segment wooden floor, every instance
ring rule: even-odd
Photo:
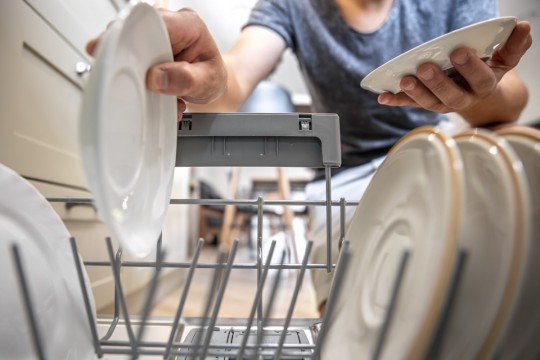
[[[228,283],[218,317],[227,318],[247,318],[251,310],[257,287],[257,281],[256,270],[233,269]],[[187,317],[196,317],[203,316],[210,285],[211,285],[214,273],[213,269],[197,269],[190,290],[187,302],[183,314]],[[298,270],[284,270],[281,274],[277,296],[274,303],[271,318],[284,318],[289,310],[293,293],[297,280]],[[317,314],[311,282],[307,271],[293,313],[293,318],[317,318]],[[156,305],[152,313],[153,316],[174,316],[181,294],[182,289],[177,289],[172,292]],[[249,249],[245,243],[239,246],[235,263],[253,263],[255,249]],[[201,263],[216,263],[218,249],[206,246],[201,254]],[[266,301],[270,295],[270,289],[277,275],[277,270],[271,270],[267,280],[263,297],[263,307],[265,307]],[[281,237],[277,237],[276,250],[273,259],[280,258],[281,249],[285,248]],[[302,254],[304,245],[299,243],[298,248]]]

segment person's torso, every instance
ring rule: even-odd
[[[370,72],[387,61],[414,47],[463,25],[487,17],[483,13],[468,19],[455,19],[455,15],[467,9],[456,9],[459,2],[452,0],[423,1],[413,0],[395,0],[386,19],[378,29],[368,33],[359,32],[348,26],[333,0],[268,0],[259,2],[269,7],[272,2],[286,15],[288,44],[296,54],[307,86],[311,94],[313,111],[336,113],[340,116],[343,166],[360,165],[386,153],[397,140],[411,130],[421,125],[436,125],[445,116],[414,107],[391,107],[378,104],[377,95],[360,88],[360,81]],[[484,2],[492,2],[492,0],[477,0],[477,6]]]

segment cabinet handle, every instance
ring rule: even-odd
[[[91,65],[88,64],[84,62],[77,62],[75,65],[75,71],[78,76],[81,77],[90,72],[91,70]]]
[[[64,206],[65,206],[66,211],[70,211],[72,209],[76,207],[85,207],[93,209],[97,214],[97,209],[93,203],[85,202],[66,202]]]

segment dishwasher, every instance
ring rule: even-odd
[[[130,261],[122,259],[122,248],[114,252],[111,240],[107,237],[106,242],[109,258],[104,260],[83,259],[84,267],[109,267],[114,277],[114,314],[105,318],[94,318],[89,291],[80,262],[75,262],[96,358],[195,359],[319,359],[326,331],[326,326],[345,271],[348,253],[348,242],[344,241],[345,221],[340,221],[340,256],[337,262],[332,262],[332,207],[340,206],[343,215],[345,206],[355,206],[358,202],[331,201],[331,169],[341,165],[339,126],[338,116],[334,114],[283,113],[267,114],[242,113],[230,114],[193,113],[184,115],[178,126],[176,167],[254,166],[261,167],[296,167],[325,168],[326,198],[315,201],[300,200],[266,200],[262,197],[244,200],[220,199],[170,199],[170,205],[246,205],[256,207],[256,255],[254,261],[245,263],[234,262],[239,242],[235,240],[228,251],[220,251],[216,261],[203,263],[199,259],[204,241],[199,238],[189,262],[167,262],[162,259],[161,237],[157,243],[155,261]],[[278,262],[273,261],[276,240],[272,241],[267,256],[263,256],[263,210],[264,206],[317,206],[326,207],[327,262],[323,263],[310,263],[311,241],[307,241],[301,260],[285,262],[286,255],[284,250]],[[324,317],[320,319],[295,319],[293,314],[306,271],[317,269],[329,272],[336,270]],[[248,318],[219,318],[218,315],[232,269],[256,272],[255,293]],[[164,268],[186,269],[186,276],[174,317],[170,319],[154,319],[149,316],[159,279],[160,271]],[[138,316],[129,313],[120,278],[121,267],[144,267],[153,269],[153,275],[147,287],[143,310]],[[194,274],[199,269],[211,269],[213,273],[206,298],[198,300],[205,304],[203,316],[194,318],[183,317],[183,313]],[[297,276],[286,317],[282,319],[271,318],[273,303],[279,290],[282,270],[294,270]],[[30,321],[37,358],[46,359],[39,350],[40,335],[35,323]],[[91,203],[93,199],[77,198],[48,198],[48,202],[73,203]],[[28,315],[32,319],[32,300],[28,291],[23,291]],[[17,272],[21,287],[25,287],[25,270],[20,266]],[[71,238],[71,247],[74,254],[78,254],[76,239]],[[271,270],[278,274],[271,280],[268,275]],[[269,295],[263,300],[263,289],[268,289]]]
[[[170,199],[170,205],[248,205],[256,208],[256,253],[253,261],[239,262],[235,260],[239,244],[237,239],[228,249],[219,251],[216,261],[200,261],[203,239],[198,240],[190,261],[181,262],[165,261],[161,238],[157,242],[155,260],[136,261],[123,259],[121,247],[115,252],[110,238],[106,239],[108,259],[83,259],[74,263],[85,311],[85,321],[96,358],[182,359],[329,359],[334,349],[323,348],[332,331],[333,315],[342,302],[345,291],[344,280],[353,264],[352,249],[346,235],[345,210],[347,206],[357,207],[359,203],[344,199],[332,200],[331,169],[340,166],[341,160],[338,116],[334,114],[287,113],[283,114],[215,113],[184,114],[177,128],[177,149],[175,165],[179,167],[255,166],[324,168],[326,196],[319,200],[266,200],[261,196],[255,199]],[[326,261],[315,263],[309,260],[313,242],[308,240],[300,260],[285,261],[286,252],[277,255],[276,240],[272,241],[266,254],[263,249],[264,206],[324,206],[326,217]],[[460,247],[452,263],[448,285],[421,358],[431,359],[439,358],[466,263],[468,252]],[[411,250],[403,250],[396,258],[395,267],[389,272],[387,302],[382,310],[382,320],[376,331],[372,349],[359,357],[376,360],[381,359],[391,331],[400,293],[412,255]],[[333,272],[333,279],[323,318],[294,318],[293,315],[307,271]],[[250,300],[249,316],[240,318],[220,318],[219,314],[232,270],[256,272],[256,279],[252,285],[255,294]],[[114,279],[114,315],[96,318],[83,267],[104,267],[110,270]],[[185,269],[185,278],[173,316],[159,319],[150,315],[163,268]],[[15,248],[12,256],[30,330],[28,336],[37,359],[46,360],[36,319],[35,301],[28,290],[27,274]],[[145,290],[142,312],[130,315],[120,275],[121,268],[150,268],[153,274]],[[214,274],[205,286],[208,290],[206,296],[195,299],[204,305],[201,317],[185,317],[184,312],[195,273],[202,269],[209,270]],[[283,285],[283,270],[294,270],[296,277],[285,318],[272,317],[277,293]],[[48,202],[75,203],[92,203],[92,198],[48,198]],[[74,259],[79,259],[76,241],[72,236],[70,243]],[[332,241],[338,241],[339,256],[333,255]],[[345,346],[354,337],[339,339]],[[279,262],[271,261],[277,257]]]

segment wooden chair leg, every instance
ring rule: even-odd
[[[236,212],[236,206],[232,205],[226,205],[225,209],[223,222],[220,237],[221,244],[227,248],[231,248],[233,241],[232,236],[232,227],[234,220]],[[239,183],[240,175],[240,169],[241,168],[237,167],[232,168],[231,178],[227,195],[227,199],[236,199],[236,195]]]
[[[288,246],[291,248],[291,254],[295,263],[299,263],[299,258],[297,250],[296,241],[294,232],[293,225],[294,216],[293,211],[290,206],[284,206],[283,213],[283,222],[286,235],[289,242]],[[287,172],[285,168],[281,167],[277,168],[278,174],[278,191],[281,199],[287,200],[291,200],[291,194],[290,181]]]

